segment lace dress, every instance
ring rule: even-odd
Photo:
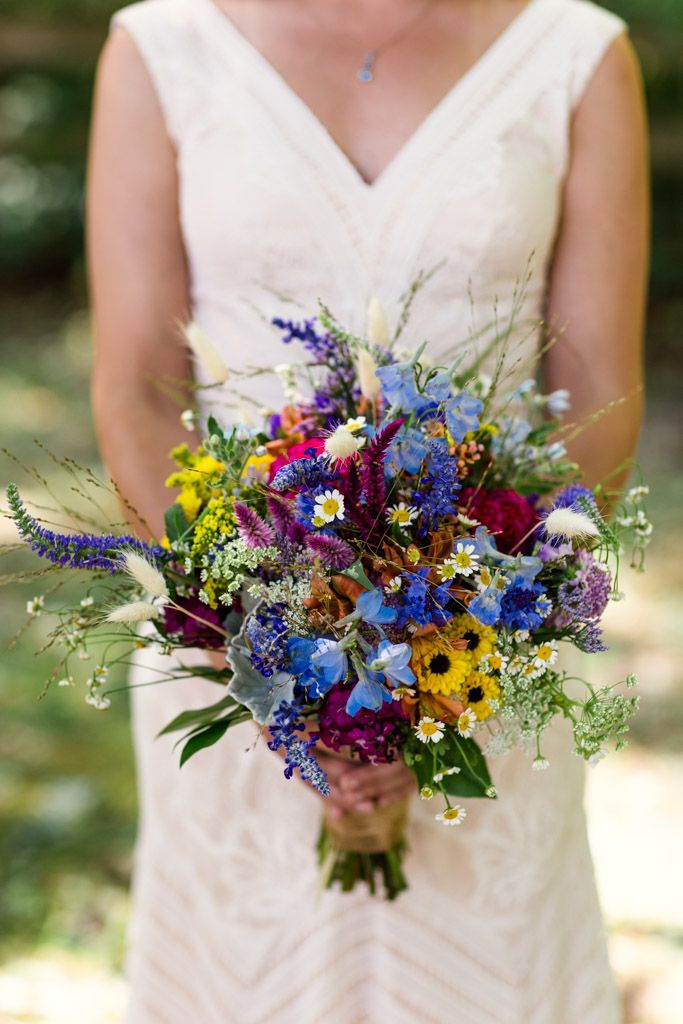
[[[414,800],[409,829],[408,892],[391,905],[363,894],[320,893],[313,849],[319,825],[320,800],[301,785],[283,780],[281,763],[244,727],[179,769],[171,741],[154,736],[180,709],[216,700],[215,686],[202,680],[136,689],[134,711],[141,803],[128,968],[132,991],[129,1024],[612,1024],[619,1019],[596,895],[582,804],[583,771],[564,728],[553,731],[544,750],[551,770],[532,775],[527,757],[512,753],[492,762],[499,801],[468,801],[466,824],[454,831],[440,827],[428,802]],[[286,362],[287,353],[266,321],[284,309],[281,296],[290,296],[310,313],[321,296],[344,325],[361,331],[368,296],[378,295],[392,321],[401,295],[419,273],[446,261],[415,299],[406,345],[430,338],[429,354],[439,361],[491,320],[493,308],[502,322],[517,300],[516,322],[534,322],[542,315],[547,266],[557,228],[568,158],[571,114],[610,43],[625,28],[619,19],[586,0],[533,0],[430,114],[374,183],[366,183],[310,110],[210,0],[145,0],[119,12],[114,20],[134,38],[154,81],[179,163],[182,228],[189,261],[195,318],[231,366],[243,369]],[[283,400],[276,381],[256,376],[244,405],[277,407]],[[164,660],[145,651],[133,681],[149,682]],[[529,282],[521,298],[513,298],[531,256]],[[520,332],[518,354],[535,343]]]

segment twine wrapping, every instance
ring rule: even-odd
[[[367,854],[388,852],[402,841],[407,820],[409,799],[404,799],[366,813],[349,813],[335,819],[325,814],[325,827],[330,844],[340,851]]]

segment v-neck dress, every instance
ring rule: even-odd
[[[528,758],[517,752],[492,761],[500,799],[467,802],[467,820],[458,830],[440,827],[429,802],[414,800],[409,827],[408,891],[391,905],[364,893],[320,892],[314,849],[320,814],[320,800],[300,783],[283,781],[281,762],[244,726],[179,770],[172,742],[154,737],[179,710],[215,701],[215,688],[204,680],[136,688],[133,703],[141,805],[128,966],[132,993],[128,1024],[615,1024],[619,1019],[586,836],[582,769],[563,726],[552,730],[545,751],[552,767],[532,775]],[[408,348],[428,339],[428,355],[441,362],[464,345],[476,353],[493,327],[514,318],[512,372],[520,374],[537,341],[533,326],[541,318],[569,160],[571,116],[609,45],[624,29],[623,21],[587,0],[532,0],[478,62],[446,95],[373,183],[367,184],[318,119],[277,72],[210,0],[144,0],[117,13],[114,23],[130,32],[150,72],[177,155],[182,229],[190,273],[194,316],[230,367],[241,370],[274,367],[290,358],[268,322],[273,315],[310,315],[321,298],[348,329],[362,331],[368,298],[376,294],[394,322],[404,294],[419,273],[437,269],[417,295],[402,342]],[[255,375],[229,416],[282,405],[280,385],[269,375]],[[147,683],[165,668],[162,656],[143,652],[132,682]]]

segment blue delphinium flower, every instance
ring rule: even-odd
[[[416,679],[415,675],[409,665],[412,654],[412,650],[409,644],[404,643],[394,644],[387,640],[382,640],[378,646],[368,657],[366,664],[370,671],[383,674],[394,685],[415,683]]]
[[[384,677],[381,673],[372,671],[356,657],[354,663],[358,679],[349,696],[346,706],[347,713],[353,717],[363,708],[374,711],[379,710],[384,702],[392,702],[392,697],[384,682]]]
[[[418,392],[415,376],[415,364],[413,359],[407,362],[393,364],[377,368],[376,375],[382,386],[383,395],[390,405],[404,413],[419,413],[430,400]]]
[[[413,572],[403,574],[408,583],[406,589],[400,592],[401,603],[398,609],[397,625],[404,626],[411,622],[421,626],[430,624],[443,625],[452,617],[445,611],[451,599],[449,583],[436,586],[429,582],[430,567],[421,567]]]
[[[309,639],[298,637],[293,637],[288,640],[287,647],[290,660],[290,672],[299,678],[301,685],[306,687],[310,696],[316,698],[322,696],[330,690],[332,686],[344,679],[348,673],[348,659],[342,642],[326,638]]]
[[[259,608],[255,613],[248,617],[245,628],[245,635],[249,641],[252,665],[265,677],[270,678],[276,671],[283,671],[287,668],[288,646],[288,627],[282,616],[284,604],[277,604],[267,607]]]
[[[421,534],[437,528],[444,517],[455,513],[457,506],[457,495],[461,486],[457,473],[457,462],[449,453],[448,442],[443,438],[430,438],[426,441],[427,451],[425,471],[412,495],[412,501],[421,511]]]
[[[488,626],[496,626],[500,619],[503,591],[494,584],[480,592],[468,606],[467,611],[482,624]]]
[[[389,463],[393,471],[397,473],[403,470],[410,474],[415,474],[419,471],[423,461],[426,457],[428,452],[426,440],[421,431],[414,428],[406,428],[394,440],[390,449]]]
[[[527,629],[532,630],[538,628],[551,610],[552,606],[539,583],[527,583],[523,578],[517,578],[504,590],[502,595],[500,621],[508,630]]]
[[[341,621],[346,622],[359,619],[366,623],[379,627],[395,622],[397,617],[396,610],[384,604],[382,591],[378,588],[368,591],[364,591],[357,599],[354,612]]]
[[[268,746],[273,752],[283,748],[285,756],[284,776],[290,780],[297,769],[304,780],[310,782],[318,792],[325,796],[329,795],[330,789],[326,774],[311,753],[319,738],[315,734],[304,740],[298,737],[306,728],[301,716],[301,707],[295,703],[282,702],[274,713],[272,722],[269,727],[272,739],[268,742]]]
[[[466,434],[478,430],[480,423],[480,415],[483,409],[483,403],[480,399],[463,392],[445,404],[446,421],[448,429],[454,443],[460,443]]]

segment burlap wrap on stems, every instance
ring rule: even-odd
[[[368,854],[389,852],[403,837],[408,815],[409,798],[402,800],[366,813],[349,813],[340,818],[335,819],[325,814],[325,826],[330,843],[340,851]]]

